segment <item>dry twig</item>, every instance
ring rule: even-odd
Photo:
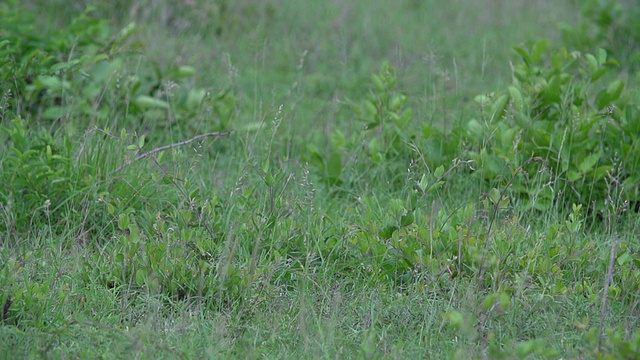
[[[182,146],[187,145],[196,141],[209,137],[219,137],[228,135],[233,131],[226,131],[222,132],[211,132],[198,135],[190,139],[180,142],[162,146],[153,149],[149,151],[137,156],[134,160],[130,160],[116,169],[115,172],[118,172],[128,166],[134,161],[138,161],[156,153],[166,150]]]

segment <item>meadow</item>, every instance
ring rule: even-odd
[[[335,1],[290,0],[72,1],[12,0],[0,4],[0,353],[7,358],[270,359],[640,359],[640,45],[639,10],[632,1],[370,0]]]

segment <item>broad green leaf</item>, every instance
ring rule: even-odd
[[[478,140],[482,139],[484,135],[484,126],[479,123],[477,119],[471,119],[467,124],[467,128],[468,132]]]
[[[59,71],[62,70],[67,70],[72,67],[77,66],[80,61],[79,59],[75,59],[70,61],[66,62],[57,63],[51,67],[50,71],[54,73]]]
[[[591,54],[587,54],[586,53],[585,58],[588,64],[590,73],[593,74],[598,70],[599,66],[598,62],[595,57]]]
[[[401,219],[400,224],[402,227],[406,227],[410,225],[414,222],[414,216],[413,212],[408,212],[408,213],[402,216]]]
[[[170,107],[168,103],[164,101],[148,96],[144,95],[140,95],[133,101],[135,105],[143,109],[169,109]]]
[[[617,258],[617,262],[619,266],[622,266],[626,263],[631,259],[632,259],[632,254],[629,252],[625,252],[625,253],[621,255]]]
[[[191,89],[188,94],[186,104],[187,110],[194,111],[198,109],[206,95],[206,90],[204,89]]]
[[[491,105],[491,99],[489,96],[485,95],[479,95],[474,98],[474,101],[482,107],[487,107]]]
[[[196,72],[194,67],[185,65],[186,66],[180,66],[177,71],[177,76],[180,77],[190,77],[196,74],[194,73]]]
[[[374,74],[373,76],[372,74],[372,81],[374,85],[375,90],[379,93],[384,93],[385,91],[385,87],[383,81],[379,76]]]
[[[549,80],[548,84],[544,89],[544,93],[548,100],[556,103],[560,102],[563,95],[561,89],[561,80],[560,76],[554,75]]]
[[[135,280],[137,285],[140,286],[144,285],[146,281],[147,277],[147,273],[145,268],[138,268],[136,271]]]
[[[598,80],[609,71],[608,70],[606,67],[601,67],[591,75],[591,81],[592,83],[597,81]]]
[[[491,309],[491,308],[496,301],[497,296],[495,295],[497,294],[488,294],[483,301],[483,308],[485,311]]]
[[[431,193],[432,193],[444,185],[445,182],[443,181],[439,181],[435,183],[428,188],[428,192]]]
[[[524,99],[522,94],[518,88],[514,86],[509,86],[508,89],[514,106],[517,111],[522,112],[523,112],[524,108]]]
[[[271,173],[267,173],[264,178],[264,180],[265,184],[269,187],[272,187],[275,183],[275,179]]]
[[[495,188],[492,188],[489,192],[489,198],[494,205],[499,203],[499,202],[501,198],[501,194],[499,190]]]
[[[609,97],[609,101],[611,102],[615,102],[620,96],[623,90],[625,85],[623,81],[619,79],[614,80],[607,89],[607,93]]]
[[[376,117],[378,113],[378,109],[377,106],[374,101],[370,100],[368,100],[364,102],[365,110],[365,114],[367,119],[371,119]]]
[[[516,353],[519,359],[524,359],[526,358],[535,351],[537,340],[529,340],[527,341],[521,342],[516,345]]]
[[[407,98],[405,95],[401,94],[395,94],[392,98],[390,106],[391,111],[399,111],[402,106],[406,103]]]
[[[50,91],[53,92],[59,91],[65,89],[70,89],[70,84],[66,81],[61,81],[58,77],[54,76],[47,76],[41,75],[43,76],[38,76],[34,82],[35,85],[40,88],[45,88]]]
[[[342,149],[346,147],[347,141],[345,136],[343,132],[339,130],[336,130],[332,133],[331,138],[331,143],[333,147],[337,149]]]
[[[444,173],[444,167],[443,165],[439,165],[435,170],[433,174],[436,179],[441,178]]]
[[[578,172],[573,170],[569,170],[567,173],[568,180],[571,182],[574,182],[582,178],[582,175]]]
[[[513,49],[516,53],[520,55],[523,61],[528,65],[532,65],[532,61],[533,62],[527,50],[520,46],[517,46],[513,47]]]
[[[607,52],[605,49],[601,48],[600,47],[597,51],[597,56],[599,64],[605,64],[607,60]]]
[[[534,63],[539,63],[542,57],[542,56],[546,51],[548,47],[548,43],[546,40],[542,39],[535,42],[533,46],[531,57]]]
[[[578,170],[583,174],[586,174],[590,172],[601,157],[602,155],[602,151],[599,151],[599,152],[591,154],[583,159],[578,166]]]
[[[126,230],[129,228],[130,222],[129,216],[126,214],[121,214],[118,218],[118,228],[121,230]]]
[[[326,168],[327,172],[327,176],[332,179],[336,179],[340,178],[342,170],[342,156],[340,151],[334,151],[329,154],[327,161]]]
[[[504,114],[507,105],[509,100],[510,96],[506,94],[501,94],[496,100],[493,104],[491,110],[491,120],[497,120],[501,119]]]
[[[119,43],[125,40],[136,30],[137,26],[135,22],[130,23],[124,27],[122,29],[119,34],[118,39]]]
[[[425,192],[429,184],[429,182],[428,178],[426,174],[423,174],[419,182],[418,181],[418,185],[420,189],[423,193]]]
[[[46,119],[50,119],[52,120],[62,118],[69,115],[71,113],[72,109],[71,107],[67,106],[52,106],[50,107],[49,107],[43,112],[42,117]]]
[[[382,238],[386,240],[392,238],[394,232],[398,230],[399,229],[395,226],[387,226],[379,231],[378,235]]]

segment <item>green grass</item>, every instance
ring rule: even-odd
[[[68,38],[57,33],[82,11],[84,2],[31,1],[22,6],[42,13],[42,31],[62,50],[67,41],[79,52],[109,54],[106,61],[80,63],[90,76],[75,72],[59,76],[71,85],[27,90],[15,99],[2,88],[0,173],[7,186],[0,194],[0,300],[5,304],[0,324],[0,350],[9,358],[269,358],[458,359],[537,358],[630,358],[640,353],[639,316],[638,215],[625,200],[635,187],[618,185],[630,175],[610,171],[605,187],[583,182],[607,195],[606,207],[597,209],[584,199],[583,208],[543,203],[544,196],[525,199],[511,192],[531,167],[501,169],[509,174],[491,177],[468,157],[498,141],[493,134],[474,144],[469,136],[439,137],[438,130],[463,134],[470,119],[492,122],[474,100],[477,95],[500,91],[512,83],[513,46],[543,37],[570,48],[556,26],[560,21],[576,27],[585,20],[576,3],[543,1],[299,1],[187,1],[176,3],[152,0],[101,6],[97,14],[108,23],[90,20]],[[377,118],[366,114],[367,100],[379,99],[381,114],[413,109],[406,125],[385,119],[367,131],[363,129]],[[531,188],[573,191],[554,185],[564,177],[544,168],[524,181]],[[152,149],[220,129],[234,132],[166,150],[137,161],[134,157]],[[127,40],[107,42],[133,20],[139,27]],[[628,52],[620,76],[634,79],[633,52]],[[389,75],[396,85],[377,90],[372,74]],[[637,86],[629,80],[630,108],[638,107]],[[149,95],[168,104],[140,105],[138,95]],[[71,104],[61,116],[47,116],[45,112],[62,104]],[[396,109],[385,101],[401,95],[408,99]],[[196,75],[180,75],[179,66],[194,66]],[[3,74],[13,85],[24,79]],[[611,265],[613,282],[605,285]],[[94,39],[96,44],[85,44],[77,39]],[[550,150],[543,163],[555,160]],[[385,74],[387,60],[395,70]]]

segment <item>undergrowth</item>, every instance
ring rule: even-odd
[[[445,116],[445,124],[427,119],[416,95],[404,91],[402,58],[376,63],[376,73],[346,97],[334,88],[331,100],[319,100],[329,91],[325,79],[306,77],[306,67],[319,65],[307,51],[281,79],[294,81],[273,88],[273,98],[249,98],[260,95],[257,76],[248,88],[227,53],[228,80],[203,85],[202,66],[167,57],[154,59],[145,40],[145,25],[230,40],[253,27],[245,20],[254,17],[263,24],[280,20],[279,3],[186,2],[183,8],[152,1],[134,5],[91,7],[73,13],[70,23],[39,28],[35,17],[14,1],[0,5],[0,173],[1,333],[0,348],[14,357],[96,357],[189,358],[193,357],[380,358],[636,358],[640,352],[638,309],[640,275],[637,240],[640,172],[640,109],[633,79],[637,68],[638,35],[620,3],[585,2],[581,24],[561,24],[561,40],[537,39],[512,47],[511,82],[473,95],[442,87],[443,99],[472,98],[474,104]],[[338,30],[351,15],[347,6],[332,25]],[[420,12],[422,5],[408,1],[403,6]],[[155,13],[163,15],[155,24],[148,23]],[[433,114],[442,112],[441,104],[438,99]],[[45,6],[34,0],[25,6]]]

